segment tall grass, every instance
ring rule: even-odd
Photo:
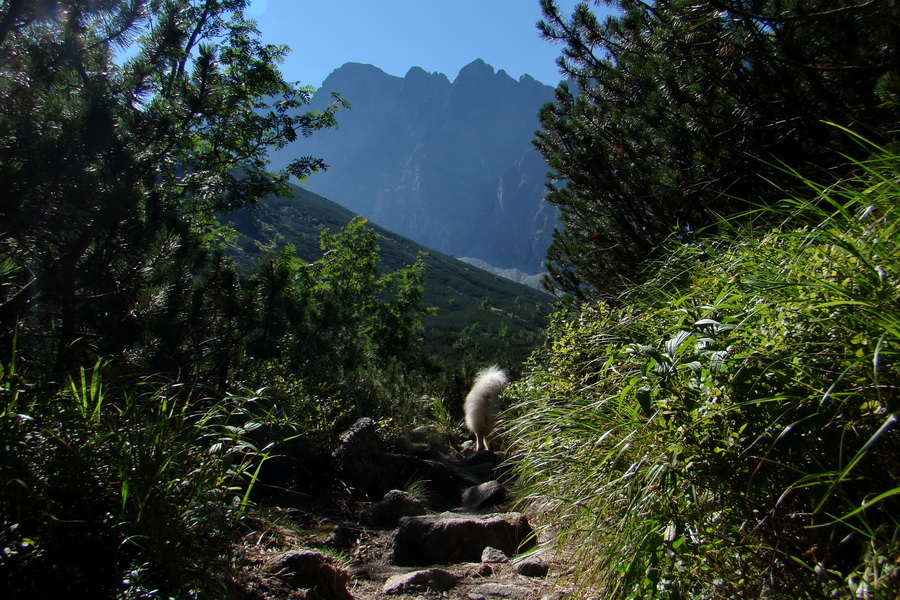
[[[593,305],[576,314],[556,315],[546,348],[534,357],[527,375],[507,393],[518,399],[506,434],[514,443],[523,495],[540,506],[580,565],[586,582],[600,587],[609,598],[810,598],[843,597],[895,598],[900,590],[900,516],[900,401],[897,394],[900,341],[900,237],[897,230],[900,157],[874,146],[872,160],[857,163],[854,177],[824,185],[807,180],[808,196],[789,198],[756,223],[780,222],[780,226],[735,225],[715,238],[673,242],[653,281],[624,295],[622,306]]]

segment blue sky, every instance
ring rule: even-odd
[[[329,73],[349,61],[372,64],[392,75],[403,76],[411,67],[418,66],[430,72],[441,72],[453,80],[461,68],[478,58],[516,78],[526,73],[547,84],[556,85],[560,79],[555,62],[561,48],[541,39],[535,25],[542,17],[537,0],[254,0],[245,14],[258,22],[264,42],[289,45],[292,51],[281,68],[286,79],[318,87]],[[560,5],[569,15],[578,0],[559,0]]]

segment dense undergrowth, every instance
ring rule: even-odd
[[[898,384],[900,380],[900,233],[899,229],[900,155],[876,147],[870,160],[856,164],[855,176],[827,186],[806,181],[808,196],[792,198],[711,238],[675,240],[649,283],[627,291],[619,305],[598,303],[555,316],[545,348],[533,357],[527,374],[509,393],[515,406],[509,430],[526,501],[538,504],[559,535],[562,548],[575,554],[587,584],[598,585],[606,598],[896,598],[900,588],[900,440]]]
[[[18,598],[49,598],[64,593],[112,598],[241,597],[238,540],[248,532],[245,517],[253,515],[273,490],[263,475],[284,456],[287,446],[314,476],[321,471],[343,423],[365,414],[377,419],[387,439],[400,434],[393,417],[399,408],[405,416],[403,426],[424,422],[431,408],[418,398],[388,373],[361,368],[347,385],[351,391],[368,384],[369,392],[344,395],[338,388],[311,393],[309,383],[268,370],[259,376],[271,383],[269,388],[214,395],[167,381],[128,379],[103,360],[70,376],[64,384],[33,384],[12,366],[0,368],[0,484],[0,580],[3,588]]]
[[[63,590],[87,592],[102,597],[143,597],[148,591],[171,585],[170,592],[188,592],[202,577],[215,577],[211,568],[229,536],[222,535],[247,506],[241,491],[253,459],[261,449],[249,446],[238,423],[252,426],[249,407],[236,398],[202,407],[187,405],[190,395],[174,386],[157,387],[151,384],[125,389],[105,383],[101,364],[72,378],[68,386],[55,392],[34,390],[11,369],[3,373],[4,404],[0,419],[4,492],[0,500],[2,559],[0,569],[7,587],[19,597],[49,597]]]

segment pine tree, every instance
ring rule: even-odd
[[[545,39],[565,44],[558,64],[569,80],[558,88],[555,102],[541,110],[542,129],[535,142],[552,169],[547,200],[560,207],[564,229],[557,232],[548,254],[548,286],[579,298],[592,294],[614,294],[624,279],[637,278],[641,262],[655,253],[663,239],[672,234],[685,236],[715,222],[716,215],[731,214],[774,199],[772,182],[788,185],[779,168],[786,163],[804,172],[822,168],[840,169],[846,162],[837,152],[854,153],[854,146],[828,121],[861,132],[886,136],[895,129],[897,113],[879,104],[875,87],[896,88],[898,21],[896,3],[888,0],[662,0],[655,2],[623,0],[613,3],[618,11],[601,23],[585,2],[567,19],[553,0],[541,0],[545,19],[540,26]]]

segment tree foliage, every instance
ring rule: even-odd
[[[374,366],[385,367],[395,361],[409,364],[411,356],[417,356],[418,335],[423,319],[431,311],[420,306],[424,287],[424,263],[422,259],[403,269],[384,273],[379,267],[379,250],[376,232],[366,227],[365,219],[357,218],[341,232],[324,232],[321,238],[322,257],[311,263],[301,260],[292,245],[262,261],[246,286],[252,308],[248,313],[253,320],[242,328],[246,333],[246,355],[250,361],[259,360],[285,364],[293,375],[304,379],[311,385],[346,385],[356,371]]]
[[[678,0],[609,2],[617,11],[602,23],[584,2],[567,18],[553,0],[541,0],[545,19],[540,26],[545,39],[564,44],[559,64],[569,81],[559,86],[555,102],[541,110],[542,128],[535,142],[551,166],[548,200],[560,208],[565,228],[557,232],[548,255],[550,277],[547,284],[580,298],[591,291],[609,294],[619,290],[622,279],[634,279],[641,261],[657,252],[662,240],[676,231],[682,235],[715,222],[715,214],[731,214],[773,199],[773,188],[766,180],[790,184],[776,167],[787,163],[807,174],[818,168],[846,170],[848,162],[838,152],[855,153],[854,148],[826,120],[882,140],[896,127],[897,110],[878,104],[876,89],[883,99],[896,94],[898,13],[895,3],[885,0]]]
[[[4,348],[9,349],[14,331],[32,359],[56,372],[88,362],[95,355],[120,355],[129,360],[167,361],[166,372],[195,369],[197,357],[184,357],[187,337],[193,343],[212,334],[218,345],[230,319],[227,289],[235,283],[220,259],[210,253],[219,234],[215,213],[254,203],[260,197],[281,190],[289,174],[301,177],[323,166],[318,159],[299,159],[277,177],[265,171],[266,151],[333,123],[334,106],[320,113],[298,111],[309,99],[312,90],[285,81],[277,68],[287,48],[260,43],[254,24],[243,17],[244,0],[51,2],[16,0],[4,3],[0,18],[0,181],[5,199],[0,211],[0,253],[18,267],[14,282],[7,286],[0,310]],[[152,328],[166,323],[165,332]]]

